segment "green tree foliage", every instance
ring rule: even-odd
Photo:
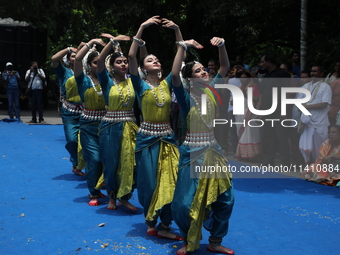
[[[104,1],[82,0],[68,1],[64,0],[46,1],[42,0],[20,1],[7,1],[1,0],[0,11],[0,18],[10,17],[16,20],[24,20],[38,28],[47,30],[49,41],[48,56],[69,45],[77,46],[81,42],[98,37],[103,32],[114,34],[125,34],[133,36],[142,22],[154,15],[168,18],[180,25],[184,38],[188,39],[193,38],[203,44],[205,48],[199,52],[203,64],[211,57],[216,57],[217,52],[215,48],[210,45],[209,40],[214,36],[220,36],[225,38],[230,59],[234,60],[237,55],[243,54],[247,63],[255,67],[262,53],[269,50],[275,52],[282,61],[290,60],[290,53],[294,50],[299,50],[300,40],[300,0],[269,0],[265,1],[253,0],[240,0],[236,1],[226,0],[195,1],[191,0],[130,0],[118,1],[110,0]],[[330,72],[335,62],[340,60],[340,51],[338,44],[340,37],[340,24],[338,20],[340,15],[340,2],[336,0],[321,1],[313,0],[308,0],[308,52],[307,63],[309,67],[312,62],[322,62]],[[147,28],[142,38],[147,41],[147,46],[150,52],[155,53],[161,60],[165,69],[169,69],[174,56],[175,42],[173,31],[154,26]],[[127,53],[130,43],[122,43],[123,51]],[[195,56],[189,54],[189,59]]]

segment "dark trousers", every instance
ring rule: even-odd
[[[19,107],[20,90],[17,88],[7,88],[8,109],[8,113],[10,118],[14,118],[15,115],[17,119],[20,119],[20,105]]]
[[[274,163],[276,152],[279,152],[280,163],[283,165],[290,165],[290,158],[289,135],[289,130],[293,127],[283,127],[279,121],[275,121],[272,128],[272,121],[264,121],[264,124],[262,128],[262,141],[264,153],[264,164],[269,164],[274,165]]]
[[[233,153],[236,154],[237,149],[239,140],[237,133],[237,129],[235,124],[231,125],[229,131]],[[230,125],[231,121],[232,120],[234,124],[235,122],[235,116],[233,115],[233,111],[229,111],[231,112],[228,112],[228,119]]]
[[[37,121],[36,112],[37,111],[38,111],[39,117],[39,122],[44,120],[43,115],[43,89],[36,89],[32,90],[31,102],[32,114],[32,121]]]

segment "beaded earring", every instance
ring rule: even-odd
[[[190,80],[190,78],[187,78],[189,82],[189,87],[191,88],[195,87],[192,85],[194,84],[193,81]]]

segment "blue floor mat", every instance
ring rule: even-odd
[[[175,254],[176,250],[182,246],[181,242],[160,239],[146,235],[146,227],[141,207],[137,198],[137,189],[134,193],[131,203],[138,207],[138,211],[133,212],[121,207],[115,211],[107,210],[108,197],[102,198],[98,207],[88,207],[87,188],[85,179],[72,173],[67,151],[64,147],[65,141],[62,125],[27,125],[20,123],[0,122],[0,177],[0,254],[15,254],[129,254]],[[229,233],[223,240],[222,244],[234,250],[236,255],[266,254],[271,255],[282,254],[339,254],[337,246],[340,235],[340,189],[321,185],[294,178],[281,178],[278,174],[275,178],[235,178],[233,182],[235,191],[235,205],[230,221]],[[206,250],[209,234],[204,229],[200,249],[190,254],[209,254]],[[173,223],[172,228],[175,233],[179,233],[178,227]],[[230,161],[230,165],[240,166],[239,162]],[[100,227],[101,222],[105,225]]]

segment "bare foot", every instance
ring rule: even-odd
[[[224,254],[228,254],[233,255],[234,253],[234,251],[221,245],[213,245],[209,244],[207,248],[208,251],[211,252],[219,253]]]
[[[127,200],[120,200],[118,204],[121,205],[122,205],[129,209],[130,210],[135,211],[138,209]]]
[[[179,240],[179,241],[183,240],[183,238],[172,233],[168,231],[164,230],[160,230],[159,232],[158,230],[157,236],[158,238],[162,238],[174,240]]]
[[[117,208],[116,203],[116,199],[110,198],[109,203],[107,209],[112,210],[116,210]]]
[[[147,234],[151,236],[156,236],[157,235],[157,231],[154,226],[148,226]]]
[[[178,255],[186,255],[187,253],[187,245],[183,245],[181,249],[177,250],[176,253]]]
[[[87,175],[80,170],[81,169],[73,168],[72,171],[74,173],[77,175],[81,176],[85,176]]]
[[[91,206],[98,206],[99,204],[98,199],[94,198],[96,199],[92,199],[87,203]]]

